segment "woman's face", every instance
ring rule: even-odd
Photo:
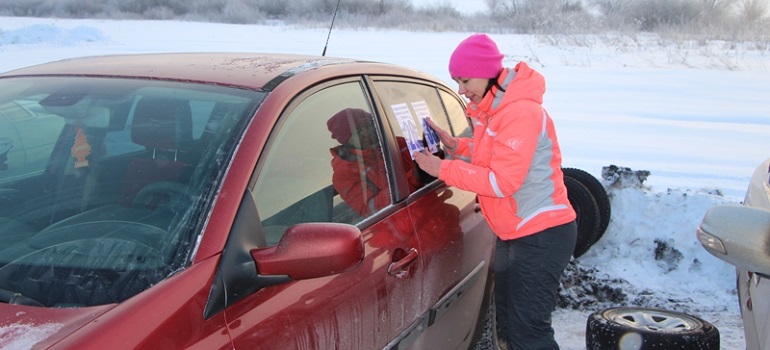
[[[358,125],[356,131],[352,133],[351,137],[351,141],[348,142],[354,145],[358,145],[362,149],[370,149],[375,148],[380,145],[377,136],[377,132],[374,126],[371,122],[365,122],[364,124]]]
[[[472,102],[477,104],[480,103],[483,98],[486,89],[490,79],[482,78],[470,78],[458,77],[453,79],[458,83],[458,93],[464,96]]]

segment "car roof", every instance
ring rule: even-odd
[[[85,57],[68,59],[22,68],[0,74],[0,78],[15,76],[101,76],[171,80],[207,83],[253,89],[260,89],[268,85],[273,85],[298,73],[329,65],[366,66],[373,72],[387,71],[409,75],[421,74],[406,68],[382,63],[366,62],[345,58],[303,55],[256,53],[202,53],[173,53],[127,54]]]

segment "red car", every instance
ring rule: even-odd
[[[339,58],[235,53],[195,53],[110,56],[64,60],[0,74],[0,348],[69,349],[466,349],[481,339],[485,323],[492,314],[492,258],[495,237],[478,212],[474,194],[451,187],[420,171],[411,159],[411,152],[425,148],[444,156],[421,121],[426,115],[457,136],[470,134],[462,99],[440,80],[404,67]]]

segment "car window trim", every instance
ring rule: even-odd
[[[394,163],[391,154],[393,145],[395,141],[390,130],[386,129],[387,125],[383,124],[382,115],[378,103],[375,99],[370,85],[366,80],[366,75],[353,75],[351,76],[340,77],[313,85],[295,96],[291,100],[281,112],[263,148],[248,184],[247,189],[253,197],[257,181],[266,161],[265,155],[273,146],[277,133],[284,125],[288,116],[306,99],[319,91],[338,85],[349,83],[360,83],[365,98],[376,118],[379,140],[388,144],[383,146],[388,181],[391,191],[391,203],[354,225],[362,231],[368,227],[406,205],[404,201],[396,201],[394,194],[396,184],[393,180],[399,178],[394,176]]]
[[[440,93],[439,89],[446,91],[450,91],[450,95],[454,94],[444,86],[434,81],[418,79],[411,77],[388,75],[383,75],[366,75],[365,78],[372,95],[376,100],[377,111],[380,115],[380,119],[384,126],[387,132],[388,145],[390,154],[388,156],[389,160],[393,166],[393,169],[396,174],[404,173],[404,170],[399,158],[394,156],[398,154],[398,150],[396,145],[394,128],[399,126],[393,124],[387,116],[384,105],[375,87],[376,83],[385,82],[383,83],[391,82],[422,85],[432,88],[437,98],[440,102],[444,117],[447,117],[447,122],[451,127],[451,123],[448,119],[448,112]],[[408,186],[405,179],[401,178],[397,182],[398,195],[394,199],[395,203],[403,202],[405,205],[413,202],[427,193],[445,185],[443,181],[437,178],[409,195]]]

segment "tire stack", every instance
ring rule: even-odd
[[[596,178],[587,172],[576,168],[562,168],[564,175],[564,181],[567,188],[569,200],[577,214],[578,235],[576,245],[572,256],[576,258],[582,255],[601,238],[609,225],[611,213],[610,202],[609,197],[602,183]]]

